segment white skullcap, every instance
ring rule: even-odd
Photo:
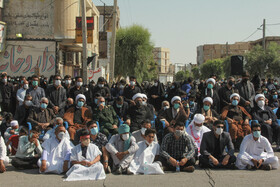
[[[195,123],[200,124],[204,122],[205,118],[202,114],[195,114],[194,117],[194,119],[193,119]]]
[[[213,99],[211,97],[207,97],[203,99],[203,103],[206,101],[210,102],[211,106],[213,103]]]
[[[214,80],[216,79],[210,78],[206,81],[206,83],[211,82],[215,85],[216,81]]]
[[[10,122],[11,127],[19,126],[18,125],[18,121],[16,120],[14,120]]]
[[[135,94],[132,98],[132,100],[134,100],[140,97],[142,99],[143,99],[143,95],[140,93]]]
[[[146,94],[142,94],[142,98],[148,99]]]
[[[86,98],[85,95],[81,94],[78,94],[76,97],[75,101],[77,102],[80,98],[83,98],[86,102]]]
[[[240,95],[236,93],[234,93],[230,96],[230,100],[234,97],[236,96],[236,98],[237,96],[240,101]]]
[[[179,100],[181,103],[181,98],[178,96],[174,96],[171,101],[171,103],[172,103],[177,100]]]
[[[257,94],[255,97],[255,101],[256,101],[261,97],[263,97],[265,100],[265,96],[262,94]]]

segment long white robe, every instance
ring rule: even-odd
[[[0,160],[3,160],[5,166],[7,166],[9,162],[9,157],[7,156],[7,152],[5,143],[3,138],[2,137],[1,135],[0,138]]]
[[[64,171],[63,170],[64,161],[67,160],[67,154],[71,153],[71,149],[75,146],[70,142],[70,140],[66,138],[63,138],[60,142],[55,138],[57,137],[52,137],[44,142],[42,145],[43,149],[43,155],[46,157],[47,164],[47,168],[45,172],[46,173],[55,173],[60,174]],[[41,160],[44,158],[42,156],[42,158],[38,160],[38,165],[40,168],[41,164]],[[47,155],[45,156],[45,151]]]
[[[68,178],[63,181],[69,181],[90,180],[101,180],[106,178],[105,172],[102,164],[101,164],[99,160],[98,162],[88,167],[80,164],[76,164],[72,166],[68,172],[66,173],[67,177]],[[97,156],[102,155],[102,154],[98,147],[94,144],[90,143],[87,149],[86,158],[82,156],[82,153],[81,144],[79,144],[72,149],[71,157],[70,160],[73,161],[78,161],[80,162],[84,160],[89,162],[94,160]]]
[[[45,134],[43,138],[43,141],[45,141],[51,138],[56,136],[55,133],[55,128],[51,128],[53,129],[48,130]],[[70,140],[70,136],[67,130],[65,133],[65,137]]]
[[[155,162],[154,161],[156,155],[159,155],[160,146],[159,145],[157,142],[152,142],[148,147],[145,141],[142,141],[138,143],[139,148],[135,154],[133,159],[130,164],[129,169],[132,173],[137,174],[141,173],[148,174],[164,174],[164,173],[159,164]]]
[[[193,138],[195,145],[198,149],[198,157],[200,154],[200,146],[203,136],[204,133],[211,131],[210,129],[203,125],[202,124],[202,129],[199,131],[196,130],[195,127],[193,120],[190,125],[187,127],[186,132]]]

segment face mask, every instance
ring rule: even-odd
[[[141,129],[141,134],[144,135],[145,135],[145,133],[147,129],[143,127]]]
[[[28,100],[26,102],[25,100],[25,105],[29,107],[30,106],[33,104],[32,101]]]
[[[125,141],[129,139],[129,134],[122,134],[122,139]]]
[[[33,133],[30,133],[29,137],[32,138],[33,137]]]
[[[216,131],[215,131],[217,135],[221,135],[223,132],[223,128],[216,128]]]
[[[97,105],[98,99],[94,99],[95,104]]]
[[[98,133],[98,129],[99,128],[95,127],[91,129],[90,130],[92,135],[96,135]]]
[[[45,103],[41,103],[40,107],[41,105],[41,108],[46,109],[47,108],[47,104]]]
[[[232,103],[233,106],[237,106],[238,104],[238,100],[233,100]]]
[[[38,81],[32,81],[32,85],[35,87],[36,86],[38,86]]]
[[[191,101],[189,103],[191,106],[195,104],[193,103],[195,102]]]
[[[175,107],[173,108],[177,110],[180,106],[180,104],[176,103],[175,103],[173,107]]]
[[[120,85],[119,88],[122,89],[124,88],[124,85]]]
[[[253,131],[253,135],[255,138],[259,138],[261,134],[261,131]]]
[[[142,101],[137,101],[136,104],[137,107],[143,106],[141,105],[143,104]]]
[[[3,79],[2,81],[3,83],[7,83],[7,79]]]
[[[100,105],[103,104],[101,105],[106,106],[105,102],[102,102],[98,104]]]
[[[84,103],[83,101],[78,101],[77,105],[79,108],[83,107]]]
[[[184,134],[184,131],[179,130],[175,130],[175,136],[180,137]]]
[[[86,139],[81,142],[84,146],[86,146],[87,147],[90,143],[90,139]]]
[[[213,85],[209,83],[207,86],[208,89],[213,89]]]
[[[201,131],[202,130],[202,126],[196,126],[195,124],[195,128],[197,131]]]
[[[261,101],[258,101],[258,105],[261,109],[265,104],[266,103],[262,100],[259,100]]]
[[[29,85],[28,84],[24,84],[23,87],[24,89],[28,89],[29,87]]]
[[[276,82],[274,82],[274,85],[278,85],[278,83]]]
[[[267,94],[267,91],[262,92],[265,94]]]
[[[61,85],[61,80],[55,80],[55,85],[57,86]]]
[[[134,81],[130,81],[130,86],[135,86],[136,83]]]
[[[72,84],[71,83],[71,80],[67,80],[64,82],[68,85]]]
[[[142,101],[142,105],[147,106],[147,102],[146,101]]]
[[[61,140],[64,138],[65,134],[64,132],[60,132],[58,135],[58,138]]]
[[[229,86],[233,86],[234,84],[232,80],[231,79],[228,83]]]
[[[104,87],[104,84],[99,84],[97,85],[101,88]]]
[[[164,110],[169,109],[169,106],[165,106],[164,109]]]
[[[207,111],[210,109],[210,106],[206,105],[204,105],[203,108],[206,112]]]
[[[83,84],[82,82],[77,82],[77,86],[81,87]]]
[[[277,99],[278,97],[278,95],[273,95],[273,99]]]
[[[117,109],[118,108],[121,108],[123,105],[116,104]]]
[[[24,80],[21,80],[21,84],[25,83],[24,82]]]
[[[171,89],[174,89],[176,87],[173,85],[172,84]]]
[[[154,83],[154,86],[158,86],[158,83]]]

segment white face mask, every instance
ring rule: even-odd
[[[141,130],[140,130],[142,135],[145,135],[145,131],[148,130],[146,128],[142,127]]]
[[[25,102],[26,106],[28,106],[28,107],[32,105],[33,104],[32,101],[28,100],[26,101]]]
[[[69,85],[70,83],[71,85],[71,80],[66,80],[65,83]]]
[[[164,110],[169,109],[169,106],[165,106],[164,109]]]
[[[29,85],[28,84],[24,84],[23,87],[24,89],[28,89],[29,87]]]
[[[180,137],[184,134],[184,130],[180,131],[182,130],[175,130],[175,136]]]
[[[58,138],[61,140],[64,138],[65,134],[64,132],[60,132],[58,135]]]
[[[264,107],[265,103],[264,100],[260,100],[259,102],[258,100],[258,105],[260,108]]]
[[[154,83],[154,86],[158,86],[158,83]]]
[[[216,128],[216,131],[215,131],[217,135],[221,135],[223,133],[223,129],[221,128]]]
[[[81,87],[83,84],[82,82],[77,82],[77,84],[76,82],[77,86]]]
[[[57,86],[61,85],[61,80],[55,80],[55,85]]]
[[[129,134],[122,134],[122,139],[125,141],[129,139]]]
[[[202,126],[196,126],[195,124],[195,128],[197,131],[201,131],[202,130]]]

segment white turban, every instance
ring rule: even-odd
[[[171,103],[172,103],[177,100],[179,100],[181,103],[181,98],[178,96],[174,96],[171,101]]]
[[[236,96],[236,98],[237,96],[240,101],[240,95],[236,93],[234,93],[230,96],[230,100],[234,97]]]
[[[76,102],[81,98],[85,100],[86,102],[86,98],[85,95],[81,94],[78,94],[75,99]]]
[[[146,94],[142,94],[142,98],[148,99]]]
[[[193,119],[195,123],[200,124],[204,122],[205,118],[202,114],[195,114],[194,117],[194,119]]]
[[[213,103],[213,99],[211,97],[207,97],[203,99],[203,103],[207,101],[210,102],[211,106]]]
[[[10,122],[11,127],[19,126],[18,125],[18,121],[16,120],[14,120]]]
[[[132,100],[134,100],[140,97],[142,99],[143,99],[143,95],[140,93],[135,94],[132,98]]]
[[[210,78],[206,81],[206,83],[211,82],[215,85],[216,81],[214,80],[216,79]]]
[[[263,97],[265,100],[265,96],[262,94],[258,94],[255,96],[255,100],[257,103],[257,100],[261,97]]]

